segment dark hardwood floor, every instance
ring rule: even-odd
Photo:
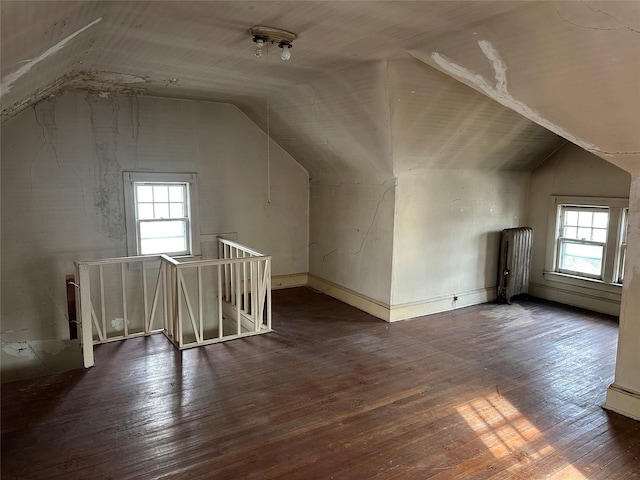
[[[304,288],[274,292],[274,333],[181,352],[176,351],[162,335],[98,346],[95,367],[8,384],[2,386],[2,479],[184,479],[429,479],[578,479],[640,478],[640,423],[602,409],[606,389],[613,379],[617,337],[617,319],[540,301],[517,299],[513,305],[482,305],[390,325],[335,300]]]

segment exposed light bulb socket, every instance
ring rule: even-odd
[[[292,47],[291,43],[286,42],[282,42],[278,44],[278,47],[282,49],[281,55],[280,56],[283,61],[287,61],[291,58],[291,54],[290,50]]]
[[[263,53],[263,48],[265,41],[263,37],[255,36],[254,35],[253,40],[256,44],[256,47],[254,55],[257,57],[261,57]]]

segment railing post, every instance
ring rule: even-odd
[[[253,320],[254,324],[254,331],[258,332],[260,328],[260,323],[258,313],[258,303],[259,305],[258,297],[259,293],[258,282],[258,270],[257,266],[260,260],[252,260],[250,264],[251,280],[251,316]]]
[[[144,261],[141,262],[142,273],[143,295],[143,312],[145,329],[145,333],[149,334],[150,330],[150,326],[152,322],[149,320],[148,303],[147,281],[146,272],[146,265]]]
[[[182,296],[180,291],[182,286],[182,276],[180,271],[174,267],[173,268],[176,272],[175,277],[176,275],[176,290],[177,300],[176,304],[177,310],[177,331],[179,347],[182,348],[183,344],[182,304]]]
[[[169,275],[167,263],[163,258],[161,261],[161,265],[163,276],[163,283],[164,317],[165,329],[168,333],[169,337],[173,339],[173,320],[171,314],[170,287],[168,279]]]
[[[121,274],[122,299],[123,317],[123,332],[125,337],[127,337],[129,332],[128,331],[127,295],[126,292],[126,273],[125,264],[121,262],[120,266]]]
[[[94,365],[93,342],[92,324],[91,311],[92,307],[91,300],[91,290],[89,269],[88,265],[79,264],[78,267],[78,273],[80,289],[81,319],[81,327],[82,333],[81,337],[82,345],[83,362],[85,369]]]
[[[203,316],[203,301],[202,274],[202,270],[201,272],[202,267],[198,266],[197,269],[198,289],[197,293],[198,297],[198,320],[200,339],[201,343],[204,339]]]
[[[272,288],[271,281],[271,258],[266,259],[266,267],[268,271],[267,274],[267,308],[266,306],[267,312],[267,329],[271,330],[271,299]]]
[[[102,330],[104,338],[107,338],[108,336],[106,324],[106,308],[104,288],[104,282],[103,265],[99,265],[99,275],[100,291],[101,313],[101,318]]]
[[[241,297],[239,296],[240,284],[240,263],[236,263],[236,299],[235,306],[236,304],[237,330],[237,334],[240,335],[241,333],[241,322],[242,318],[241,303]]]
[[[218,289],[218,294],[217,298],[218,304],[218,337],[221,338],[223,337],[223,321],[222,304],[223,300],[222,281],[222,265],[218,263],[217,267]]]
[[[249,309],[247,303],[248,296],[247,285],[247,263],[243,261],[242,266],[242,278],[243,282],[242,299],[242,308],[244,312],[248,314]],[[246,252],[243,252],[242,258],[246,258]]]

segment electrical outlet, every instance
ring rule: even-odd
[[[458,301],[458,296],[454,295],[453,299],[454,303],[456,301]]]

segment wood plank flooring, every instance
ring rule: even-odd
[[[613,381],[618,322],[611,317],[534,300],[517,300],[511,305],[481,305],[413,320],[387,324],[331,298],[305,288],[273,292],[273,333],[178,353],[162,335],[97,346],[96,367],[2,385],[2,479],[380,479],[640,479],[640,423],[602,409],[607,386]]]

